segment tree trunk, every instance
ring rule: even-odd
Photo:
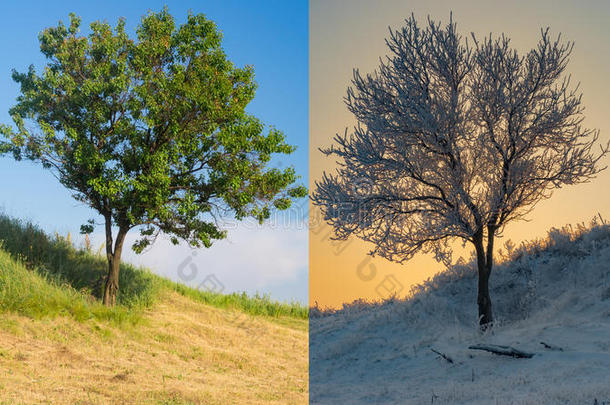
[[[478,288],[477,302],[478,306],[479,322],[481,329],[485,330],[489,328],[493,321],[491,299],[489,293],[489,277],[490,271],[488,270],[486,265],[482,266],[479,265]]]
[[[113,254],[108,263],[108,272],[105,285],[103,297],[103,304],[109,307],[113,307],[116,302],[116,296],[119,286],[119,272],[120,260],[117,260]]]
[[[477,299],[479,319],[479,323],[482,330],[486,330],[492,326],[493,322],[493,318],[491,300],[489,293],[489,279],[493,262],[493,230],[489,230],[492,232],[488,235],[487,254],[485,251],[483,244],[483,237],[482,233],[476,236],[474,242],[477,255],[478,277],[478,290]]]
[[[116,302],[116,297],[119,287],[119,276],[120,262],[123,244],[127,231],[126,229],[120,227],[115,244],[113,248],[111,222],[107,216],[106,223],[106,245],[108,264],[108,272],[105,285],[103,297],[103,304],[109,307],[113,307]]]

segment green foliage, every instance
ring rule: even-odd
[[[109,319],[120,323],[137,322],[140,310],[152,307],[166,291],[174,291],[192,300],[220,308],[235,309],[249,314],[279,318],[286,317],[300,319],[308,319],[308,308],[298,303],[280,303],[263,296],[248,297],[245,293],[223,294],[194,289],[158,276],[143,268],[138,268],[125,263],[121,264],[120,281],[122,287],[118,292],[116,309],[108,309],[93,299],[101,296],[102,280],[108,265],[104,256],[75,248],[68,239],[57,235],[51,238],[34,225],[0,214],[0,311],[11,311],[34,317],[53,316],[61,314],[70,314],[80,320],[92,318]]]
[[[238,219],[253,217],[262,222],[269,217],[272,209],[287,209],[295,198],[305,197],[307,189],[295,184],[297,177],[292,167],[281,170],[268,167],[272,154],[291,154],[295,148],[285,142],[284,133],[274,128],[267,128],[256,118],[246,113],[245,108],[254,97],[256,86],[252,67],[237,68],[228,60],[221,46],[221,35],[214,23],[203,16],[190,14],[185,24],[177,26],[166,8],[159,12],[145,15],[138,26],[136,40],[128,37],[123,19],[113,28],[106,22],[92,22],[89,36],[79,35],[80,18],[70,13],[70,24],[45,29],[40,35],[40,48],[48,62],[41,75],[32,67],[25,73],[13,72],[13,78],[21,87],[21,94],[10,112],[17,129],[4,125],[0,131],[12,142],[14,157],[33,159],[52,171],[63,185],[74,192],[74,197],[99,212],[107,221],[125,230],[139,226],[142,236],[132,247],[139,253],[153,242],[157,232],[162,231],[195,247],[207,246],[226,235],[215,219],[229,214]],[[83,226],[82,232],[92,232],[90,223]],[[30,130],[26,122],[34,123],[36,129]]]

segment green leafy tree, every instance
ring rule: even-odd
[[[277,129],[265,127],[260,120],[246,113],[245,108],[254,97],[256,88],[251,67],[237,68],[230,62],[221,47],[221,34],[214,23],[201,15],[190,14],[185,24],[177,26],[167,9],[143,16],[134,40],[125,33],[125,23],[122,18],[113,30],[107,22],[93,22],[88,36],[79,35],[80,18],[70,13],[70,24],[47,28],[39,36],[41,50],[48,62],[40,76],[31,65],[27,73],[13,72],[13,78],[21,87],[21,93],[10,112],[16,127],[2,126],[2,133],[12,141],[15,159],[27,158],[39,162],[56,176],[62,185],[74,192],[73,197],[93,208],[104,218],[108,267],[102,302],[110,306],[115,304],[122,248],[127,234],[133,228],[139,229],[141,235],[132,248],[139,253],[153,242],[159,231],[169,235],[175,245],[182,239],[194,247],[208,246],[227,234],[217,219],[231,215],[239,221],[250,216],[262,223],[274,209],[287,209],[295,199],[306,196],[307,190],[296,182],[298,177],[292,167],[281,170],[269,166],[273,154],[291,154],[296,148],[285,142],[284,134]],[[91,221],[80,229],[85,233],[91,233],[95,224]]]

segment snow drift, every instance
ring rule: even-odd
[[[310,403],[315,404],[580,404],[610,405],[610,225],[595,220],[590,226],[566,227],[549,231],[547,238],[514,247],[507,243],[491,276],[490,285],[496,324],[491,332],[482,334],[477,329],[476,291],[477,277],[475,262],[461,262],[414,288],[407,299],[391,299],[382,303],[357,301],[337,311],[312,308],[310,312]],[[472,344],[490,344],[507,345],[536,354],[532,359],[520,359],[467,349]],[[451,362],[431,349],[445,355]]]

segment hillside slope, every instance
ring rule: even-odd
[[[171,293],[152,309],[145,312],[137,326],[126,329],[96,321],[78,322],[68,317],[36,320],[13,314],[0,314],[0,404],[236,404],[240,403],[263,404],[307,404],[307,339],[306,320],[286,326],[266,319],[197,303],[175,293]]]
[[[227,295],[197,290],[161,278],[147,271],[126,264],[121,268],[122,276],[117,306],[110,309],[99,303],[100,280],[105,268],[105,259],[86,250],[75,249],[64,237],[51,238],[35,227],[0,215],[0,404],[306,404],[308,397],[308,336],[307,309],[297,304],[276,303],[265,297],[249,297],[244,294]]]
[[[505,261],[496,267],[491,279],[491,294],[498,323],[491,332],[483,335],[476,328],[476,273],[472,263],[457,265],[415,289],[410,298],[379,303],[356,302],[338,311],[321,311],[315,308],[310,311],[310,404],[358,404],[610,404],[610,226],[594,224],[591,228],[552,230],[547,239],[524,245],[505,254]],[[537,354],[532,359],[519,359],[467,349],[477,343],[508,345]],[[430,350],[438,351],[453,359],[452,364]],[[551,345],[553,349],[544,348],[541,341]]]

